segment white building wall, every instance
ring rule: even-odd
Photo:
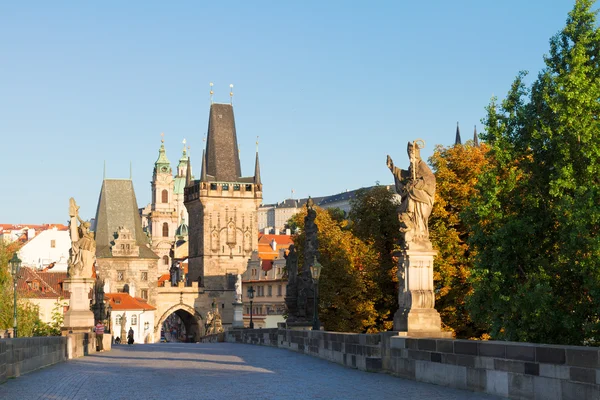
[[[27,300],[39,307],[39,317],[41,321],[45,323],[52,323],[52,314],[58,302],[59,305],[59,311],[64,314],[64,307],[69,306],[69,301],[64,299],[42,298],[28,298]]]
[[[70,236],[68,231],[61,231],[55,228],[52,228],[41,232],[22,247],[19,252],[19,257],[22,261],[22,266],[38,269],[44,268],[54,261],[56,263],[52,270],[54,272],[67,271],[67,263],[69,256],[69,250],[71,246]],[[52,247],[52,241],[54,241],[54,247]]]
[[[134,334],[134,340],[136,344],[145,343],[153,343],[154,341],[153,333],[154,327],[154,317],[155,311],[131,310],[117,310],[119,311],[112,310],[111,317],[112,335],[113,339],[121,336],[121,325],[116,324],[117,317],[122,316],[125,312],[127,320],[125,328],[125,337],[120,339],[122,344],[127,344],[127,334],[130,328],[133,328]],[[136,325],[132,324],[133,318],[136,315]],[[148,323],[146,330],[146,322]]]

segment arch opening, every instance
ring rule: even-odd
[[[157,326],[160,332],[160,341],[177,342],[198,342],[203,333],[204,325],[201,316],[193,310],[186,310],[185,308],[176,306],[166,312],[165,313]]]

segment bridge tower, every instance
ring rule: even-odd
[[[242,177],[237,140],[233,108],[231,104],[223,104],[213,103],[210,108],[206,148],[203,152],[200,179],[193,180],[189,171],[184,194],[184,203],[189,213],[189,239],[188,280],[197,282],[208,291],[226,291],[234,302],[235,292],[230,291],[234,288],[236,275],[243,273],[253,250],[258,249],[258,208],[262,201],[262,187],[257,151],[254,177]],[[191,160],[187,161],[190,169]]]

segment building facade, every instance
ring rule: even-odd
[[[55,272],[66,272],[68,267],[67,262],[69,258],[69,251],[71,247],[71,242],[70,235],[67,229],[60,229],[56,226],[40,232],[34,236],[23,245],[18,252],[19,257],[22,261],[22,266],[28,267],[39,270],[50,268]]]

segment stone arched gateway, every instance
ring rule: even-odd
[[[185,304],[176,304],[165,311],[160,317],[154,328],[154,336],[156,341],[160,340],[161,327],[168,316],[174,313],[181,319],[185,327],[188,337],[195,342],[199,341],[201,336],[203,335],[204,325],[202,316],[192,307]]]

